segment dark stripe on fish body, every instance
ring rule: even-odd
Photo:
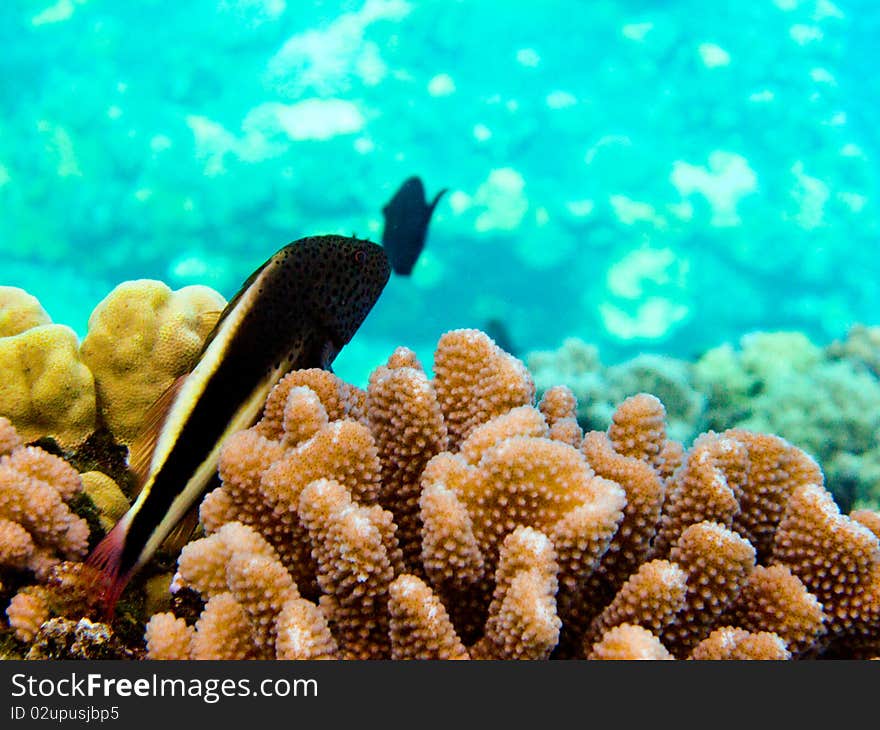
[[[317,330],[302,327],[306,312],[265,302],[272,288],[278,285],[287,302],[291,300],[282,281],[286,273],[283,257],[280,261],[271,261],[254,283],[260,287],[256,300],[263,306],[250,308],[228,341],[225,353],[196,401],[188,418],[184,423],[166,460],[149,485],[150,494],[132,520],[122,557],[122,567],[134,565],[143,547],[182,489],[216,445],[234,416],[251,395],[256,385],[281,365],[286,365],[286,370],[321,366],[320,355],[326,335]],[[278,336],[282,333],[297,333],[294,340]]]

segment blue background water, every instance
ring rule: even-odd
[[[569,334],[597,343],[609,359],[647,350],[687,356],[753,329],[799,328],[820,342],[841,335],[853,321],[875,322],[878,309],[877,88],[874,59],[880,8],[869,0],[616,1],[360,0],[353,2],[261,0],[121,3],[109,0],[12,0],[0,6],[0,283],[21,286],[39,297],[52,317],[84,334],[88,313],[113,286],[125,279],[152,277],[171,284],[208,283],[229,297],[254,268],[285,242],[327,231],[381,237],[381,208],[405,177],[418,173],[429,191],[450,187],[432,222],[427,248],[411,278],[396,277],[336,369],[358,381],[398,343],[416,348],[426,361],[440,332],[502,319],[521,350],[552,347]]]

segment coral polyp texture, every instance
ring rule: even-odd
[[[80,443],[95,429],[96,403],[93,376],[80,357],[77,337],[69,327],[52,323],[35,298],[20,289],[0,286],[0,415],[10,419],[24,438],[29,441],[42,436],[51,436],[63,445],[74,446]]]
[[[225,306],[225,299],[206,286],[190,286],[174,291],[160,281],[138,280],[120,284],[98,304],[90,316],[88,331],[81,348],[82,360],[92,372],[104,422],[117,440],[126,443],[133,441],[140,431],[144,414],[153,402],[181,376],[191,370],[206,338]]]
[[[566,386],[547,387],[538,400],[530,370],[478,330],[455,330],[440,337],[430,377],[412,350],[398,347],[361,390],[324,369],[291,371],[272,389],[256,424],[227,438],[218,463],[219,484],[199,504],[201,531],[179,554],[160,553],[123,597],[127,609],[112,625],[89,624],[98,644],[85,652],[162,659],[792,659],[880,656],[880,513],[865,508],[842,514],[815,459],[780,437],[739,428],[701,434],[689,447],[669,435],[666,408],[656,396],[641,392],[618,403],[605,430],[581,430],[576,394]],[[30,445],[9,420],[0,418],[0,576],[9,627],[21,655],[77,657],[77,621],[101,619],[89,569],[81,562],[89,544],[111,527],[128,505],[115,480],[90,464],[81,474],[63,459]],[[70,507],[78,499],[89,508],[80,518]]]
[[[24,446],[8,420],[0,416],[0,568],[26,569],[39,578],[45,578],[50,570],[63,559],[83,559],[88,546],[89,528],[86,521],[72,512],[68,504],[82,489],[82,482],[78,473],[65,461],[36,447]]]
[[[842,516],[827,489],[816,461],[781,438],[740,430],[703,434],[688,451],[667,436],[664,405],[655,397],[642,393],[619,404],[607,432],[593,431],[575,439],[576,401],[567,389],[552,390],[537,408],[530,373],[478,330],[449,332],[438,343],[434,378],[429,378],[411,351],[399,349],[372,375],[366,393],[323,371],[294,371],[269,396],[261,421],[227,441],[220,460],[221,483],[200,505],[205,536],[183,548],[171,586],[177,604],[186,592],[201,597],[201,609],[153,614],[146,627],[147,657],[181,658],[688,659],[771,659],[880,656],[880,545],[876,532],[880,516],[868,510]]]

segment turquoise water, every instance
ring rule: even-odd
[[[121,280],[150,277],[175,287],[204,282],[230,297],[253,269],[282,245],[303,235],[336,232],[381,239],[381,208],[407,176],[421,175],[430,197],[443,186],[451,189],[434,214],[425,251],[411,277],[395,277],[357,337],[337,361],[339,373],[360,380],[398,344],[410,345],[427,361],[440,332],[502,320],[520,351],[555,347],[569,335],[597,344],[609,360],[647,351],[689,357],[755,329],[798,328],[819,344],[840,336],[855,322],[874,323],[878,309],[877,80],[870,50],[877,37],[880,8],[867,0],[616,1],[360,0],[356,2],[261,0],[121,3],[108,0],[13,0],[0,5],[0,284],[21,286],[37,296],[54,319],[84,334],[89,311]]]

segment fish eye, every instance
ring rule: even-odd
[[[354,256],[355,263],[362,264],[366,261],[366,252],[360,249],[355,251]]]

